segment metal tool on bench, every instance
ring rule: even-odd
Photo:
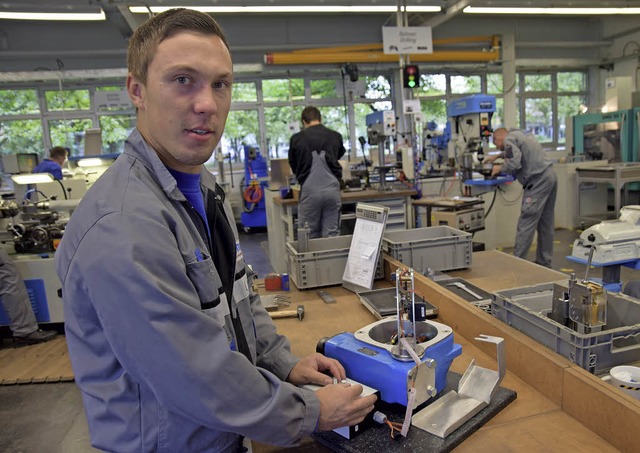
[[[330,294],[323,290],[317,290],[316,292],[321,299],[327,304],[331,304],[336,303],[336,299]]]
[[[474,297],[479,300],[483,300],[483,297],[478,294],[467,287],[464,283],[460,282],[455,282],[447,284],[447,286],[455,286],[459,288]]]
[[[447,373],[453,359],[461,354],[462,349],[460,345],[454,343],[453,332],[451,328],[443,324],[427,320],[417,321],[416,316],[414,281],[413,269],[397,269],[396,274],[396,316],[391,316],[363,327],[354,333],[344,333],[321,340],[317,347],[318,351],[329,357],[337,359],[344,367],[348,377],[380,391],[380,399],[389,403],[397,403],[407,406],[411,410],[430,399],[445,388]]]
[[[297,310],[282,310],[268,312],[273,319],[284,318],[297,317],[301,322],[304,318],[305,311],[303,305],[298,305]]]

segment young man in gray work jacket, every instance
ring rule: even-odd
[[[360,385],[329,384],[314,392],[297,387],[306,383],[327,384],[332,380],[323,370],[342,380],[346,375],[340,363],[316,353],[301,360],[291,355],[287,339],[280,335],[252,289],[253,274],[245,263],[231,210],[213,176],[204,167],[220,139],[231,103],[232,63],[225,36],[209,15],[179,8],[155,16],[136,30],[129,43],[127,90],[137,110],[137,129],[129,136],[123,153],[89,190],[74,213],[56,253],[57,272],[62,283],[67,341],[77,384],[82,392],[92,444],[101,450],[119,452],[242,452],[243,437],[280,446],[294,445],[313,432],[360,422],[371,409],[376,398],[358,397],[362,389]]]
[[[517,226],[514,255],[521,258],[526,259],[536,231],[538,235],[535,262],[546,267],[551,267],[553,252],[554,226],[554,213],[557,190],[557,179],[550,160],[546,158],[544,151],[533,135],[515,129],[497,128],[492,135],[495,146],[503,153],[486,158],[485,162],[492,162],[499,157],[503,157],[505,162],[501,165],[494,165],[492,169],[492,177],[502,172],[514,174],[523,187],[521,214]]]

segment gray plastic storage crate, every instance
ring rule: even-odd
[[[429,269],[433,271],[443,271],[467,268],[471,265],[473,247],[472,246],[472,234],[446,226],[434,226],[400,231],[384,232],[382,242],[382,250],[397,260],[423,274],[427,273]]]
[[[607,322],[601,331],[584,334],[579,333],[551,319],[547,315],[552,311],[553,283],[498,291],[492,295],[492,315],[563,356],[584,369],[598,375],[608,371],[611,367],[633,362],[640,361],[640,301],[618,293],[607,293]],[[567,281],[561,284],[566,290]]]
[[[305,252],[297,252],[298,241],[287,242],[287,267],[290,278],[298,289],[303,289],[343,284],[343,276],[347,261],[353,235],[346,235],[335,237],[313,239],[309,240],[309,250]],[[378,258],[375,279],[384,277],[382,262],[382,253]]]

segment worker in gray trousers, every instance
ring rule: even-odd
[[[327,165],[325,151],[313,151],[311,170],[301,190],[299,205],[299,221],[303,226],[306,222],[310,228],[309,238],[330,237],[339,235],[341,200],[340,184]]]
[[[301,228],[307,223],[310,229],[308,238],[330,237],[339,235],[340,229],[341,194],[340,183],[342,176],[342,168],[338,160],[346,153],[341,134],[324,126],[322,122],[322,116],[318,108],[313,106],[307,106],[302,111],[301,118],[303,129],[292,136],[288,153],[288,162],[301,188],[298,210],[298,223]]]
[[[557,190],[557,179],[552,167],[552,163],[546,156],[543,149],[534,136],[517,129],[498,128],[494,131],[493,140],[495,147],[503,152],[498,155],[491,156],[485,160],[492,163],[497,157],[503,157],[505,162],[501,165],[494,165],[492,169],[492,177],[502,173],[512,173],[523,187],[521,214],[518,221],[515,244],[514,255],[521,258],[526,259],[536,231],[538,235],[535,263],[551,268],[553,252],[554,228],[554,213]]]
[[[53,338],[58,334],[54,331],[43,331],[39,329],[24,282],[18,270],[6,251],[0,247],[0,296],[2,305],[10,320],[10,329],[12,332],[15,343],[30,344],[44,342]]]

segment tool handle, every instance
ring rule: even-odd
[[[294,317],[298,317],[298,313],[297,310],[280,310],[282,311],[277,311],[269,312],[269,315],[273,318],[281,318]]]

